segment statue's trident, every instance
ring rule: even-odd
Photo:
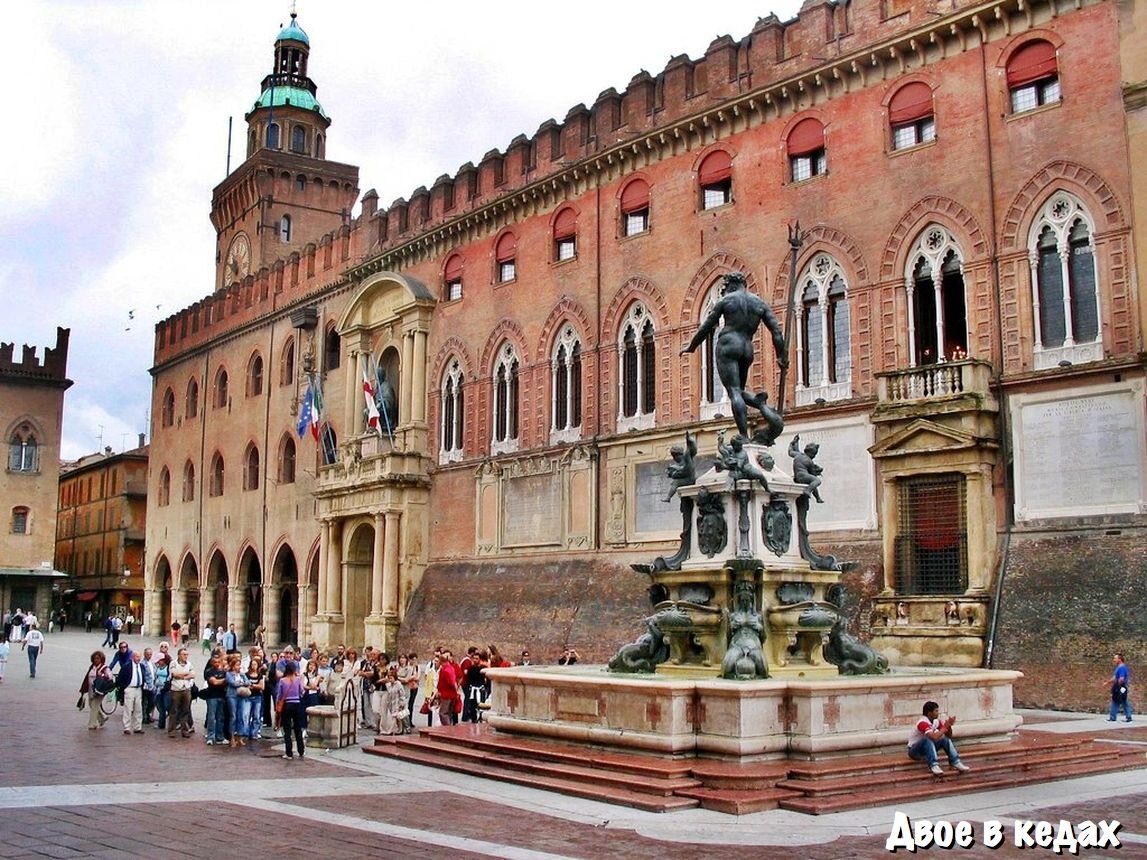
[[[800,249],[803,243],[803,236],[798,222],[788,225],[788,238],[790,249],[789,292],[786,316],[784,326],[784,351],[787,358],[790,354],[790,349],[794,319],[796,315],[795,310],[797,283],[797,262]],[[777,400],[776,411],[783,416],[786,390],[788,366],[780,368],[779,390],[777,394]],[[791,365],[791,360],[787,363]]]

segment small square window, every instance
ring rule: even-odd
[[[555,251],[557,261],[563,261],[572,259],[576,257],[576,244],[573,238],[557,240]]]
[[[893,148],[897,150],[909,148],[934,140],[936,135],[934,118],[929,117],[924,119],[898,126],[893,128]]]
[[[803,181],[826,172],[826,153],[824,148],[805,155],[791,157],[793,183]]]
[[[463,292],[461,278],[447,283],[446,287],[447,299],[449,301],[455,301],[461,299]]]
[[[649,222],[649,209],[645,209],[625,214],[624,227],[624,236],[630,236],[637,235],[647,231]]]
[[[516,265],[514,260],[510,260],[499,263],[498,274],[499,283],[504,283],[512,281],[516,279]]]
[[[731,181],[725,181],[720,183],[716,183],[702,188],[702,209],[707,210],[717,208],[725,205],[731,202]]]
[[[1061,101],[1061,90],[1058,77],[1051,77],[1011,90],[1011,103],[1013,113],[1022,113],[1049,104]]]

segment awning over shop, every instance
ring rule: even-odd
[[[49,568],[24,568],[0,567],[0,577],[6,576],[23,577],[32,577],[67,578],[68,574],[60,571]]]

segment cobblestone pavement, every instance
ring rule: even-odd
[[[320,754],[312,749],[306,760],[284,761],[274,739],[241,750],[205,746],[201,731],[187,740],[147,727],[143,735],[123,735],[118,711],[101,731],[86,730],[86,713],[75,710],[79,681],[102,636],[70,632],[49,636],[36,679],[29,679],[24,654],[14,651],[0,695],[0,857],[209,857],[234,855],[236,847],[249,856],[349,858],[370,857],[645,858],[843,858],[884,856],[896,809],[886,807],[814,818],[778,811],[735,817],[699,810],[660,815],[503,784],[366,755],[356,748]],[[899,806],[914,820],[971,820],[977,844],[954,854],[961,857],[1054,857],[1052,848],[1016,848],[1013,838],[1013,819],[1080,822],[1119,819],[1119,850],[1080,848],[1079,857],[1147,858],[1147,770]],[[1147,744],[1147,725],[1110,724],[1101,719],[1047,714],[1048,728]],[[984,820],[1001,820],[1007,840],[996,850],[986,848],[981,839]],[[203,703],[194,704],[197,724],[203,720]],[[154,643],[127,636],[133,647]],[[917,854],[953,854],[933,847]]]

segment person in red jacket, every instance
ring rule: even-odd
[[[449,651],[445,651],[435,656],[437,675],[436,697],[438,701],[439,716],[441,725],[456,725],[458,717],[458,703],[459,691],[458,684],[459,680],[458,667],[453,662]]]

